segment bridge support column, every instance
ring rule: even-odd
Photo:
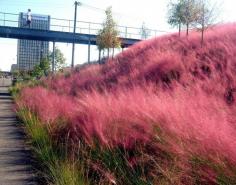
[[[99,49],[99,54],[98,61],[100,65],[101,62],[101,49]]]
[[[91,44],[90,39],[89,37],[88,48],[88,63],[90,63],[90,54]]]
[[[72,61],[71,66],[73,69],[74,65],[74,53],[75,47],[75,43],[73,43],[72,46]]]
[[[55,69],[55,41],[53,41],[53,54],[52,67],[52,73],[54,73]]]

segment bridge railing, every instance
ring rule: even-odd
[[[118,25],[117,27],[119,32],[119,36],[125,38],[141,39],[145,39],[159,35],[167,32],[159,30],[149,29],[142,30],[142,28],[123,26]],[[50,17],[50,30],[56,31],[69,32],[73,32],[74,21],[73,20],[65,19]],[[102,27],[102,23],[89,22],[83,21],[78,21],[77,20],[76,33],[93,34],[97,34],[98,32]],[[0,26],[5,26],[18,27],[19,14],[0,12]],[[32,21],[38,17],[40,16],[36,16],[32,15]]]
[[[0,12],[0,25],[3,26],[18,26],[18,20],[19,14],[15,14],[11,13]]]

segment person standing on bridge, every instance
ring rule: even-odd
[[[32,18],[31,9],[28,9],[27,16],[27,24],[29,27],[29,29],[32,21]]]

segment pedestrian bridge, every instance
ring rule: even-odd
[[[43,41],[62,42],[68,43],[87,44],[96,45],[96,39],[98,31],[102,28],[102,23],[89,22],[83,21],[77,21],[76,23],[75,34],[73,31],[74,20],[65,19],[50,17],[50,30],[40,30],[36,29],[24,28],[18,26],[19,22],[19,14],[10,13],[4,12],[0,12],[0,37],[18,39],[39,40]],[[145,35],[142,31],[142,28],[116,25],[119,32],[119,36],[121,40],[122,47],[127,47],[139,41],[165,33],[165,31],[149,29],[145,28]],[[32,14],[32,21],[34,20],[34,16]]]
[[[49,41],[53,43],[53,54],[55,49],[55,42],[73,43],[72,48],[72,62],[71,66],[74,67],[74,44],[83,44],[88,45],[88,62],[90,62],[90,45],[96,45],[97,32],[103,28],[103,24],[99,23],[83,21],[76,21],[76,24],[74,24],[74,20],[56,18],[48,16],[50,19],[50,26],[46,29],[35,29],[24,26],[23,27],[19,21],[20,19],[20,15],[23,15],[23,13],[17,14],[4,12],[0,12],[0,37],[4,38],[21,39],[26,40],[30,40]],[[119,35],[118,36],[121,41],[121,47],[124,48],[128,47],[142,40],[166,33],[165,31],[149,29],[142,27],[140,28],[124,26],[117,25]],[[34,14],[32,14],[32,24],[36,19],[36,21],[46,17],[45,16]],[[55,57],[53,57],[52,66],[52,71],[54,71]],[[99,61],[100,57],[101,51],[99,51]],[[73,25],[77,25],[75,29]]]
[[[96,39],[97,35],[93,34],[76,33],[68,32],[57,31],[47,30],[43,30],[24,28],[14,27],[4,26],[0,26],[0,37],[7,38],[19,39],[36,40],[44,41],[61,42],[68,43],[87,44],[96,45]],[[139,41],[141,40],[139,39],[125,38],[119,38],[121,39],[122,47],[128,47],[134,44]]]

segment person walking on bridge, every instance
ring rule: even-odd
[[[28,9],[27,16],[27,24],[29,27],[30,28],[32,20],[32,18],[31,9]]]

